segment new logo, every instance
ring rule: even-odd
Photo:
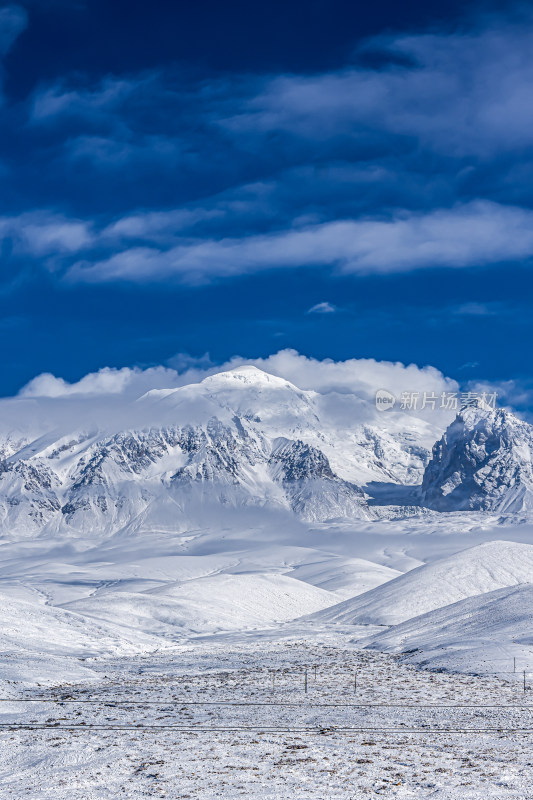
[[[395,396],[389,391],[385,389],[379,389],[376,393],[375,397],[375,401],[376,407],[378,411],[384,411],[392,409],[394,407],[396,400]]]

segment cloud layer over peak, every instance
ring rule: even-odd
[[[286,348],[266,358],[247,359],[237,355],[221,365],[212,365],[207,356],[195,360],[179,354],[174,361],[182,366],[181,370],[163,366],[144,368],[102,369],[95,373],[88,374],[73,384],[50,374],[40,374],[19,391],[18,401],[36,400],[41,402],[60,401],[58,408],[76,408],[79,403],[91,409],[91,415],[102,412],[105,418],[105,409],[110,408],[114,416],[121,407],[128,408],[132,402],[153,389],[173,389],[200,382],[206,377],[248,365],[289,381],[299,388],[316,392],[331,411],[344,417],[352,415],[354,422],[372,419],[376,392],[383,387],[399,398],[403,392],[416,393],[422,398],[424,393],[437,395],[458,391],[458,384],[431,366],[422,367],[367,359],[350,359],[343,361],[310,358]],[[431,410],[419,408],[412,411],[415,416],[427,417],[436,425],[449,421],[450,413],[439,409]]]

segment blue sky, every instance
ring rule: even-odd
[[[527,387],[531,379],[533,216],[533,17],[526,4],[445,2],[245,2],[156,3],[38,0],[0,6],[0,253],[0,326],[5,344],[0,393],[9,396],[39,373],[50,372],[71,382],[104,367],[223,363],[235,355],[257,359],[288,347],[318,359],[372,358],[434,366],[461,382],[510,380]]]

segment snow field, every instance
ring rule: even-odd
[[[24,712],[17,711],[12,702],[2,709],[1,721],[32,720],[56,727],[38,731],[1,730],[1,797],[100,800],[118,797],[217,798],[255,797],[273,800],[377,797],[469,799],[474,798],[529,798],[530,735],[496,730],[516,725],[530,713],[520,709],[510,687],[499,679],[420,672],[390,656],[357,649],[345,635],[326,633],[312,637],[310,629],[252,639],[235,635],[211,639],[156,656],[111,659],[100,665],[104,679],[81,686],[62,685],[53,690],[60,703],[24,704]],[[386,703],[386,707],[354,709],[350,678],[355,665],[361,678],[358,702]],[[187,706],[197,700],[267,703],[263,705],[215,706]],[[151,724],[160,726],[179,723],[204,727],[191,732],[130,726]],[[90,730],[90,724],[119,724],[128,719],[129,730]],[[340,728],[355,723],[374,730],[355,732]],[[497,712],[483,708],[483,703],[508,705]],[[470,733],[451,733],[460,725],[474,728]],[[302,674],[308,668],[308,692],[305,696]],[[77,702],[81,697],[102,701],[98,705]],[[474,709],[444,708],[455,704],[472,705]],[[488,734],[479,732],[490,720],[492,729]],[[276,673],[275,690],[271,689],[271,669]],[[344,704],[329,708],[318,705],[325,702]],[[61,730],[65,724],[80,725],[74,730]],[[121,707],[112,704],[119,697],[126,702]],[[234,727],[229,731],[213,730],[223,725]],[[421,732],[410,733],[415,722]],[[316,680],[311,665],[318,664]],[[414,710],[396,705],[417,705]],[[429,702],[437,708],[420,708]]]

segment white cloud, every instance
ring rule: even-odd
[[[350,428],[358,424],[371,424],[376,421],[375,394],[378,389],[385,388],[399,398],[402,392],[436,393],[457,391],[457,384],[434,368],[365,359],[349,359],[345,361],[322,360],[306,357],[293,350],[283,350],[266,358],[250,359],[237,356],[220,365],[212,365],[207,354],[199,359],[180,354],[171,360],[174,368],[162,366],[146,368],[104,368],[71,383],[50,374],[39,375],[27,384],[15,398],[0,399],[0,429],[4,432],[15,430],[26,431],[37,437],[50,430],[69,432],[78,429],[89,431],[96,429],[110,434],[129,428],[135,429],[164,424],[179,424],[170,406],[166,412],[151,405],[135,402],[150,389],[172,389],[199,382],[208,376],[243,365],[249,364],[290,381],[300,388],[314,391],[316,404],[331,423]],[[443,412],[437,407],[434,411],[418,409],[408,414],[424,419],[429,425],[426,430],[428,446],[453,418],[453,412]],[[388,424],[403,430],[409,418],[401,414],[390,418]],[[383,415],[379,414],[379,425],[384,423]]]
[[[34,98],[31,114],[32,121],[41,123],[64,115],[73,116],[103,115],[107,114],[129,98],[137,91],[145,86],[149,79],[142,79],[132,80],[112,78],[105,78],[97,87],[90,89],[72,89],[59,83],[44,89],[39,89]]]
[[[309,309],[307,313],[310,314],[318,313],[319,314],[326,314],[335,313],[337,310],[336,306],[326,301],[315,304]]]
[[[29,112],[34,125],[56,125],[59,137],[66,116],[90,122],[75,134],[68,125],[61,149],[63,166],[72,169],[72,159],[88,160],[102,170],[124,172],[124,162],[141,171],[159,161],[169,175],[178,167],[192,186],[196,176],[224,172],[227,191],[176,209],[126,212],[123,217],[98,225],[82,220],[57,220],[56,231],[32,230],[19,234],[29,253],[65,256],[61,264],[71,282],[133,281],[139,283],[172,279],[194,284],[272,269],[318,266],[355,274],[403,272],[430,267],[473,267],[530,259],[533,254],[533,216],[528,199],[527,165],[533,145],[533,104],[529,101],[533,79],[533,19],[530,15],[511,25],[508,20],[471,20],[468,28],[421,34],[372,38],[358,50],[385,53],[384,64],[378,68],[352,65],[337,71],[301,75],[233,76],[195,86],[176,70],[149,71],[123,78],[111,77],[83,86],[80,79],[37,89]],[[229,173],[238,175],[274,130],[287,157],[247,186],[232,185]],[[480,160],[492,164],[494,175],[485,169],[476,184],[491,196],[523,202],[526,207],[482,201],[451,205],[458,196],[471,197]],[[145,123],[152,108],[159,109],[148,129]],[[5,20],[21,18],[13,5]],[[281,219],[286,229],[268,230]],[[199,232],[195,225],[211,222]],[[191,125],[179,125],[182,115]],[[431,209],[413,213],[411,207]],[[269,232],[242,234],[242,230]]]
[[[256,96],[248,98],[236,115],[223,120],[223,124],[235,133],[263,132],[284,130],[304,139],[319,141],[373,131],[416,137],[422,145],[445,154],[483,158],[489,154],[531,145],[533,141],[533,106],[529,100],[533,80],[533,24],[530,16],[513,25],[499,19],[476,29],[398,36],[380,36],[367,41],[360,50],[393,54],[397,58],[394,66],[377,69],[354,67],[334,72],[311,75],[283,75],[272,78]]]
[[[215,209],[210,210],[201,208],[195,209],[182,208],[165,211],[142,212],[125,216],[108,225],[101,233],[102,240],[117,241],[121,242],[135,240],[139,240],[151,242],[169,242],[176,238],[177,233],[207,219],[222,217],[223,211]]]
[[[317,143],[344,137],[356,140],[391,134],[417,139],[420,144],[441,154],[479,158],[533,144],[533,109],[530,99],[533,71],[530,54],[533,48],[533,19],[529,13],[513,24],[508,13],[504,18],[470,20],[468,28],[405,35],[377,36],[360,45],[356,57],[373,51],[390,56],[388,65],[377,68],[358,66],[314,74],[285,74],[261,76],[233,75],[226,79],[206,81],[191,89],[178,72],[145,72],[126,78],[109,77],[87,88],[63,83],[39,89],[33,100],[32,121],[45,124],[65,115],[101,120],[130,102],[142,112],[146,110],[146,100],[152,96],[178,116],[193,98],[199,123],[231,135],[236,142],[247,137],[244,149],[256,148],[257,143],[249,144],[252,135],[286,134]],[[121,113],[120,124],[111,127],[114,136],[128,142],[131,124],[136,127],[135,120]]]
[[[460,401],[460,391],[497,393],[497,405],[519,410],[527,418],[533,403],[533,387],[530,381],[513,380],[497,382],[475,380],[461,386],[434,367],[358,358],[340,361],[307,357],[289,348],[263,358],[247,358],[235,356],[223,364],[214,365],[207,354],[198,358],[182,353],[170,360],[171,366],[158,366],[146,368],[104,368],[71,383],[50,374],[39,375],[27,384],[15,398],[0,399],[0,426],[2,430],[18,427],[23,430],[34,425],[41,432],[56,427],[95,427],[111,432],[129,427],[141,427],[164,423],[163,418],[154,419],[152,410],[134,401],[152,389],[172,389],[198,383],[208,376],[244,365],[252,365],[291,382],[301,389],[316,392],[316,401],[328,419],[342,426],[379,423],[403,430],[409,415],[423,420],[430,425],[426,430],[429,442],[451,422],[456,411],[440,409],[440,400],[443,393],[456,393]],[[387,424],[385,415],[375,411],[375,394],[380,389],[387,389],[399,401],[403,392],[418,395],[418,408],[392,417]],[[437,397],[436,408],[421,409],[424,394]],[[164,418],[167,424],[176,424],[176,418]],[[400,411],[398,401],[394,410]]]
[[[137,397],[150,389],[172,387],[178,384],[178,376],[176,370],[161,366],[144,369],[124,367],[120,369],[110,368],[103,368],[97,372],[88,374],[76,382],[70,383],[49,373],[43,373],[32,380],[20,390],[19,396],[25,398],[60,398],[80,396],[126,395],[130,397]]]
[[[448,209],[440,209],[425,213],[398,213],[391,219],[368,219],[336,221],[239,239],[201,240],[187,239],[165,250],[150,246],[138,246],[117,252],[102,260],[85,259],[74,264],[68,272],[68,279],[74,282],[136,281],[141,282],[162,280],[174,277],[185,282],[198,283],[218,277],[227,277],[272,269],[317,266],[334,267],[346,274],[394,273],[431,267],[460,268],[526,260],[533,256],[533,211],[486,201],[478,201]]]
[[[386,389],[400,399],[402,392],[437,395],[458,390],[456,382],[446,377],[436,368],[367,359],[349,359],[344,361],[320,360],[304,356],[293,350],[285,349],[266,358],[250,359],[236,356],[221,365],[213,365],[207,354],[198,359],[182,353],[170,360],[171,368],[162,366],[147,368],[105,368],[85,376],[73,384],[47,373],[37,376],[20,391],[19,398],[26,401],[31,398],[42,401],[69,402],[71,409],[81,408],[85,414],[88,408],[94,413],[95,407],[105,419],[105,410],[112,401],[113,416],[119,425],[132,415],[131,402],[151,389],[174,388],[201,381],[207,376],[248,364],[290,381],[300,388],[317,392],[329,414],[355,422],[373,419],[375,394],[378,389]],[[427,418],[437,425],[448,423],[450,414],[441,413],[438,408],[434,411],[414,411],[415,415]]]
[[[398,396],[404,391],[413,392],[432,392],[453,391],[457,389],[456,382],[446,377],[438,370],[432,366],[420,367],[414,364],[406,365],[400,362],[378,361],[374,359],[350,359],[343,361],[335,361],[331,359],[320,360],[304,356],[291,349],[287,349],[263,359],[244,359],[237,357],[230,360],[223,368],[229,368],[243,364],[251,364],[292,382],[300,388],[312,390],[326,394],[333,392],[337,393],[354,394],[363,399],[373,401],[376,391],[381,388],[385,388]]]
[[[4,238],[10,238],[13,242],[15,252],[24,255],[29,254],[36,257],[51,255],[62,255],[79,252],[89,247],[94,241],[90,223],[83,220],[70,219],[62,215],[44,211],[37,211],[22,214],[16,217],[0,217],[0,240]]]
[[[0,238],[11,238],[15,254],[55,258],[56,268],[62,264],[68,282],[99,283],[125,281],[144,283],[172,279],[191,284],[274,269],[309,267],[332,269],[345,274],[388,274],[435,267],[456,268],[478,267],[507,262],[523,262],[533,258],[533,210],[479,201],[424,213],[397,212],[392,218],[345,220],[305,225],[282,231],[239,238],[201,238],[183,234],[179,227],[190,228],[200,220],[215,216],[218,212],[182,209],[125,216],[99,230],[89,221],[67,217],[52,211],[36,211],[13,217],[0,217]],[[479,303],[456,309],[457,314],[476,314],[489,313]],[[309,309],[309,313],[332,313],[336,307],[324,301]]]
[[[372,399],[378,388],[387,388],[398,395],[403,391],[439,391],[452,390],[457,384],[432,366],[421,367],[396,362],[378,361],[374,359],[350,359],[343,361],[328,359],[320,360],[302,355],[291,349],[284,349],[266,358],[251,359],[237,356],[220,365],[213,365],[208,354],[198,358],[181,353],[170,359],[171,367],[160,366],[145,368],[104,368],[96,372],[88,374],[76,382],[71,383],[47,373],[40,374],[20,390],[19,397],[45,397],[52,398],[85,395],[115,395],[140,396],[150,389],[159,388],[171,388],[198,382],[209,375],[248,364],[293,382],[298,387],[326,394],[331,392],[357,395],[364,399]]]
[[[521,415],[533,422],[533,415],[530,410],[533,406],[533,382],[529,379],[508,379],[510,380],[494,381],[473,380],[469,382],[466,388],[471,391],[476,392],[480,394],[484,392],[489,395],[496,393],[496,405],[499,407],[506,407],[512,410],[518,409]]]

